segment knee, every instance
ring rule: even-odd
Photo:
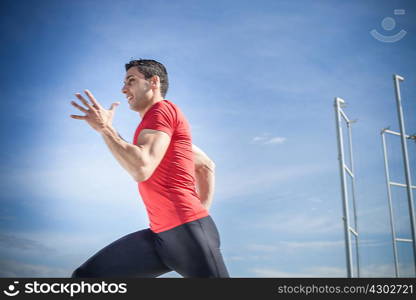
[[[74,270],[71,276],[71,278],[81,278],[92,277],[86,269],[82,267],[79,267],[75,270]]]

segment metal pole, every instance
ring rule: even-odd
[[[413,243],[412,242],[413,248],[414,260],[415,270],[416,272],[416,236],[415,225],[414,206],[412,192],[412,188],[410,172],[407,149],[406,136],[404,124],[403,110],[402,110],[400,90],[399,81],[404,81],[404,78],[398,75],[394,74],[393,78],[395,89],[397,108],[399,122],[400,128],[403,157],[405,169],[405,175],[407,187],[406,188],[408,196],[409,213],[410,217],[411,231]]]
[[[387,151],[385,139],[385,130],[387,129],[383,129],[381,133],[382,139],[383,149],[385,168],[386,177],[387,185],[388,200],[390,215],[390,223],[392,235],[393,249],[394,262],[395,268],[395,276],[399,278],[398,258],[396,240],[395,223],[394,218],[394,214],[393,210],[391,193],[390,182],[390,178],[388,164]]]
[[[340,98],[336,97],[334,105],[335,107],[336,122],[337,134],[338,145],[339,157],[338,157],[340,168],[341,188],[342,192],[343,204],[343,217],[345,238],[346,252],[346,257],[347,277],[350,278],[352,277],[352,257],[351,244],[349,230],[349,217],[348,210],[346,181],[344,169],[344,154],[342,136],[342,132],[340,114],[340,103],[344,104],[346,102]]]
[[[357,213],[356,204],[355,185],[355,174],[353,157],[352,152],[352,134],[351,125],[352,121],[347,123],[348,128],[349,132],[349,152],[350,156],[351,170],[354,175],[354,177],[351,178],[352,190],[353,212],[354,210],[354,221],[355,229],[354,227],[355,232],[359,232],[358,228]],[[357,276],[359,279],[360,275],[359,252],[359,238],[358,233],[356,237],[355,235],[356,246],[356,250],[357,272]]]

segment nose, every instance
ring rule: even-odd
[[[122,93],[127,94],[126,84],[125,86],[124,84],[121,90]]]

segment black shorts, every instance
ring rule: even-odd
[[[141,230],[127,235],[113,242],[94,255],[72,273],[72,278],[99,277],[156,277],[171,271],[175,271],[184,277],[230,277],[221,254],[219,233],[214,222],[211,217],[207,216],[191,222],[186,223],[163,232],[155,233],[148,229]]]

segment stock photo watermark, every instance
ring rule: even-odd
[[[7,289],[3,290],[4,294],[10,297],[18,296],[20,293],[25,294],[64,294],[68,295],[72,297],[77,294],[123,294],[127,293],[127,283],[108,283],[104,281],[97,283],[89,283],[84,281],[77,283],[73,282],[69,283],[47,283],[45,282],[41,283],[36,280],[32,282],[28,282],[23,285],[19,285],[19,281],[14,281],[13,284],[8,285]]]
[[[394,43],[404,38],[407,33],[406,30],[401,29],[398,33],[391,35],[387,35],[380,33],[375,29],[374,29],[370,31],[370,33],[374,38],[381,42],[388,43]],[[381,27],[387,32],[391,32],[395,29],[396,25],[396,21],[394,18],[390,17],[386,17],[382,20],[381,24]],[[394,11],[394,15],[397,16],[402,16],[406,14],[405,9],[395,9]]]

